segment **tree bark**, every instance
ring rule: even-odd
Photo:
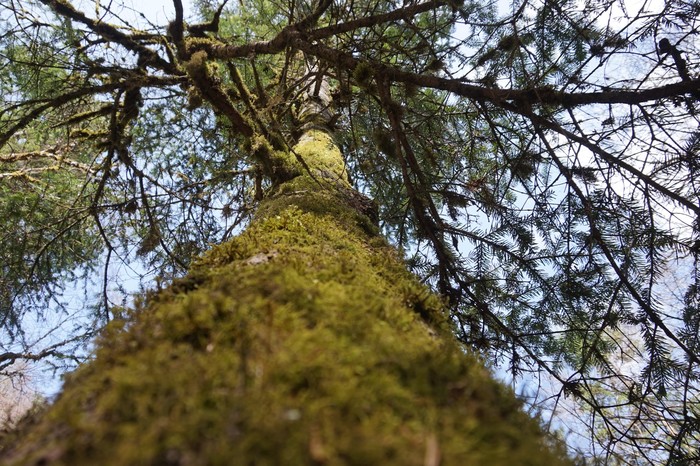
[[[480,361],[455,342],[443,303],[407,272],[399,256],[379,235],[368,215],[370,206],[346,181],[341,154],[328,133],[310,127],[286,160],[298,175],[280,186],[262,204],[254,221],[243,235],[212,249],[193,266],[188,276],[162,291],[143,298],[124,320],[110,323],[97,345],[94,360],[69,376],[62,394],[47,411],[27,422],[11,444],[5,438],[4,464],[127,465],[160,464],[196,465],[229,464],[435,465],[567,464],[560,446],[544,437],[536,421],[528,417],[508,388],[494,381]]]

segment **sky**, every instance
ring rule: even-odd
[[[116,14],[122,19],[136,26],[146,26],[145,21],[141,15],[145,16],[151,23],[162,26],[166,24],[175,17],[173,2],[172,0],[78,0],[73,2],[74,6],[91,17],[95,17],[97,12],[102,15],[107,8]],[[192,0],[182,0],[186,18],[188,16],[187,12],[192,10]],[[107,18],[107,22],[118,23],[112,18]]]
[[[174,8],[172,0],[123,0],[125,5],[134,10],[144,14],[147,18],[156,24],[162,25],[167,23],[175,17]],[[187,11],[190,11],[192,6],[190,0],[182,0],[183,6],[187,17]]]

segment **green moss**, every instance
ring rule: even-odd
[[[258,160],[272,160],[276,168],[272,172],[285,173],[284,182],[277,185],[265,201],[261,204],[256,213],[256,218],[261,219],[272,217],[293,206],[305,212],[309,212],[330,216],[354,231],[377,234],[377,227],[363,212],[362,206],[353,205],[359,195],[349,184],[343,158],[332,137],[324,131],[312,129],[305,133],[290,152],[275,151],[263,136],[251,138],[250,149]]]
[[[304,212],[333,217],[337,223],[342,224],[349,230],[357,234],[364,234],[377,235],[378,229],[367,216],[348,205],[348,200],[343,190],[334,189],[322,180],[314,179],[308,176],[299,176],[280,186],[275,193],[263,202],[256,211],[256,219],[263,219],[276,216],[293,206]]]
[[[286,184],[292,178],[300,176],[306,178],[304,181],[298,180],[297,184],[301,181],[308,186],[315,185],[314,189],[318,189],[319,183],[329,183],[334,187],[341,186],[350,188],[342,155],[331,136],[322,130],[311,130],[304,133],[296,145],[289,151],[274,150],[268,141],[262,136],[252,137],[251,149],[255,157],[264,162],[271,161],[271,169],[274,178],[274,173],[283,173],[287,175],[281,178]],[[284,188],[288,190],[299,188],[296,186]]]
[[[206,73],[206,68],[208,61],[208,55],[206,51],[202,50],[198,50],[192,54],[189,61],[184,64],[187,72],[192,76],[198,76]]]
[[[312,172],[311,174],[343,183],[349,186],[343,158],[337,146],[330,135],[324,131],[318,130],[310,130],[304,134],[294,148],[294,152],[303,162],[306,166],[311,168]]]
[[[508,389],[494,381],[480,363],[452,340],[440,302],[407,272],[395,252],[380,240],[351,230],[331,217],[292,207],[255,222],[243,235],[204,254],[192,268],[191,276],[135,308],[128,324],[112,323],[99,341],[94,360],[72,375],[63,393],[40,424],[25,434],[22,441],[4,455],[6,464],[176,464],[199,465],[235,464],[424,465],[427,451],[440,455],[442,465],[487,464],[563,464],[567,462],[544,438],[536,422],[528,417]]]
[[[361,61],[356,66],[353,71],[352,76],[357,85],[365,89],[371,86],[374,75],[374,71],[371,65],[367,62]]]
[[[193,55],[201,51],[205,51],[210,49],[215,46],[220,45],[224,45],[220,42],[210,37],[196,37],[190,36],[185,39],[185,45],[187,52]]]

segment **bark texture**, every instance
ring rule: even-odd
[[[94,360],[71,375],[61,396],[48,410],[24,428],[14,444],[5,447],[4,464],[119,465],[171,464],[178,465],[282,464],[363,465],[476,465],[569,464],[558,446],[547,440],[507,387],[494,381],[480,361],[454,342],[441,301],[409,274],[395,251],[387,245],[355,202],[343,174],[341,156],[327,134],[313,129],[294,150],[289,163],[311,166],[310,170],[279,187],[262,205],[258,216],[244,234],[213,249],[193,266],[189,275],[166,290],[143,299],[124,321],[110,323],[98,344]]]

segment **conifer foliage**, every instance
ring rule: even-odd
[[[75,346],[120,312],[118,290],[136,275],[141,286],[151,289],[184,274],[195,257],[241,230],[264,197],[291,176],[274,157],[293,148],[307,122],[300,116],[304,96],[327,92],[332,98],[330,121],[354,187],[377,202],[379,225],[389,241],[403,250],[413,271],[442,295],[450,307],[458,339],[524,383],[532,404],[552,419],[551,430],[579,429],[569,445],[605,463],[636,464],[666,462],[683,465],[700,460],[700,336],[700,219],[700,182],[697,178],[700,143],[700,2],[640,2],[621,0],[519,0],[508,2],[441,0],[196,0],[190,13],[176,0],[165,11],[168,21],[159,23],[119,1],[0,0],[0,259],[0,325],[4,334],[0,369],[24,359],[50,358],[55,364],[77,355]],[[10,350],[26,343],[27,322],[52,312],[72,315],[64,290],[79,277],[97,277],[98,294],[86,290],[84,304],[96,312],[44,350]]]

